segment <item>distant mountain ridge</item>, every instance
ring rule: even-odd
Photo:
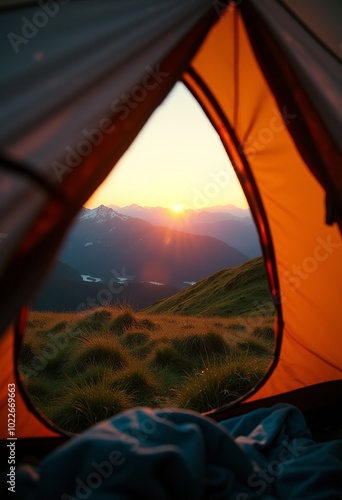
[[[133,217],[140,218],[146,218],[146,220],[155,224],[161,224],[166,220],[170,219],[170,214],[172,214],[172,209],[161,207],[139,206],[141,205],[133,204],[123,207],[111,204],[108,207],[119,213]],[[251,218],[251,213],[249,208],[242,209],[233,205],[219,205],[216,206],[199,209],[184,208],[183,211],[189,214],[202,213],[220,214],[226,216],[231,216],[239,218]]]
[[[126,207],[120,207],[113,205],[109,205],[118,213],[129,216],[142,219],[153,224],[193,234],[211,236],[218,239],[242,252],[249,258],[253,258],[261,255],[261,249],[257,231],[249,209],[242,209],[232,205],[211,207],[199,210],[187,209],[176,215],[172,210],[161,207],[144,207],[134,204]]]
[[[168,227],[157,224],[120,212],[121,208],[115,209],[101,205],[93,209],[83,208],[75,219],[73,226],[49,278],[33,305],[37,310],[71,310],[94,307],[93,298],[111,295],[108,303],[115,304],[126,301],[138,309],[168,298],[172,299],[177,292],[216,273],[244,263],[248,259],[244,253],[223,241],[224,238],[237,241],[241,239],[248,245],[248,236],[252,247],[254,238],[251,227],[255,230],[249,211],[230,206],[224,207],[214,207],[209,210],[192,210],[177,214],[164,208],[129,206],[125,212],[137,213],[157,222],[165,222]],[[120,294],[108,293],[108,283],[114,283]],[[101,300],[96,299],[96,306],[102,305]],[[236,215],[243,213],[243,218]]]
[[[101,279],[105,282],[113,277],[113,273],[120,274],[123,270],[137,282],[146,281],[158,282],[182,288],[185,282],[198,281],[218,270],[237,265],[247,260],[247,256],[240,251],[216,238],[210,236],[194,234],[169,228],[154,225],[144,220],[121,214],[110,208],[102,205],[92,210],[84,208],[74,222],[60,255],[59,259],[74,268],[82,275],[87,274]]]

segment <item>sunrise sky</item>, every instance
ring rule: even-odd
[[[101,204],[125,206],[135,203],[142,206],[158,206],[181,209],[188,208],[202,208],[211,206],[233,204],[244,209],[248,206],[239,183],[219,138],[199,105],[183,85],[178,83],[163,103],[154,113],[134,142],[105,181],[88,201],[85,207],[94,208]]]

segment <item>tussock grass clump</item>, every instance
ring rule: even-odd
[[[66,365],[66,360],[68,359],[69,349],[68,345],[61,349],[59,346],[52,345],[50,346],[46,345],[42,351],[42,357],[41,362],[42,366],[46,366],[41,370],[47,375],[53,377],[63,373]]]
[[[66,360],[68,359],[70,346],[63,339],[55,338],[50,336],[43,339],[38,336],[32,337],[22,344],[19,355],[19,364],[24,374],[30,374],[37,377],[40,374],[55,377],[64,370]]]
[[[139,328],[145,329],[151,331],[155,331],[159,329],[159,326],[153,321],[148,318],[144,318],[140,320],[139,319],[138,324]]]
[[[97,384],[87,384],[80,386],[72,383],[64,395],[56,400],[50,410],[48,415],[52,421],[62,428],[70,432],[80,432],[86,428],[100,421],[131,407],[132,407],[132,400],[125,392],[109,386],[104,383]]]
[[[253,333],[254,336],[258,338],[264,339],[268,341],[274,341],[275,336],[274,332],[274,328],[270,326],[265,326],[267,327],[258,327],[254,328]]]
[[[33,319],[28,319],[26,326],[31,329],[37,328],[41,328],[45,326],[46,322],[44,318],[31,318]]]
[[[165,344],[158,346],[155,350],[154,357],[152,363],[152,365],[162,368],[167,368],[172,371],[180,373],[184,373],[188,369],[189,365],[186,360],[184,356],[171,345]]]
[[[241,350],[241,352],[253,355],[262,356],[269,355],[271,354],[269,346],[259,339],[258,340],[254,339],[247,339],[247,340],[240,342],[237,343],[236,346],[237,351]]]
[[[127,332],[123,338],[122,343],[128,347],[133,347],[145,345],[149,340],[149,336],[147,333],[143,332]]]
[[[20,349],[19,356],[19,365],[27,366],[31,365],[33,360],[37,354],[40,350],[41,346],[38,342],[34,342],[34,340],[30,339],[22,344]]]
[[[149,373],[145,370],[141,368],[137,368],[128,371],[120,376],[120,378],[114,383],[129,391],[135,393],[137,392],[142,393],[143,391],[150,390],[154,385],[151,377]]]
[[[236,359],[228,365],[212,365],[204,369],[195,377],[188,377],[177,392],[173,401],[175,405],[201,412],[205,412],[228,403],[245,394],[255,386],[265,372],[265,366],[257,363],[255,359],[250,359],[246,358],[241,360]]]
[[[151,351],[151,346],[148,344],[145,344],[133,347],[129,347],[130,353],[130,354],[134,359],[143,360],[144,360],[150,355]]]
[[[86,331],[102,331],[107,328],[108,328],[108,324],[112,317],[110,311],[105,309],[101,310],[98,310],[89,315],[78,323],[78,327]]]
[[[86,365],[97,364],[110,367],[114,370],[120,369],[128,365],[127,353],[124,350],[118,343],[106,337],[94,336],[82,340],[78,348],[70,355],[70,364],[78,371],[82,371]]]
[[[178,351],[184,354],[191,356],[195,356],[226,355],[228,351],[228,346],[221,334],[214,332],[209,332],[205,334],[194,334],[181,338],[176,338],[173,342],[173,344]]]
[[[34,337],[37,338],[38,338],[43,341],[45,340],[50,332],[48,329],[43,329],[45,330],[39,329],[34,332]]]
[[[158,393],[159,387],[155,379],[148,368],[143,365],[139,365],[126,370],[118,375],[113,383],[114,386],[123,390],[128,393],[133,400],[135,405],[139,406],[142,405],[151,405],[151,398]]]
[[[68,324],[66,321],[62,321],[57,323],[51,328],[50,332],[53,333],[57,333],[62,332],[66,330],[68,326]]]
[[[158,325],[154,322],[148,318],[139,319],[130,308],[126,308],[112,321],[110,326],[110,330],[117,334],[121,334],[130,329],[137,328],[150,331],[158,330]]]
[[[109,383],[113,378],[113,372],[110,367],[106,366],[102,364],[90,364],[81,372],[76,374],[72,379],[73,382],[80,386],[83,384],[88,385],[92,385],[104,382]]]
[[[58,390],[58,383],[50,378],[43,374],[38,377],[33,377],[27,378],[24,384],[27,392],[32,399],[34,404],[38,406],[42,404],[44,405],[51,396],[51,393],[55,395]]]
[[[138,322],[133,312],[129,310],[127,310],[118,315],[111,323],[110,326],[110,330],[114,332],[115,333],[122,334],[124,331],[138,326]]]

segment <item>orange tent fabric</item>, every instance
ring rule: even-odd
[[[264,211],[267,215],[268,231],[261,234],[266,256],[274,254],[276,267],[270,271],[278,279],[271,281],[271,289],[275,300],[282,310],[283,330],[279,361],[269,380],[250,399],[265,397],[317,383],[341,378],[342,372],[341,357],[341,325],[338,312],[342,289],[342,242],[338,227],[325,225],[325,197],[324,190],[305,164],[296,147],[288,129],[289,124],[297,119],[296,113],[285,105],[280,113],[277,103],[254,55],[242,18],[237,9],[230,9],[213,29],[191,64],[195,75],[185,75],[185,80],[203,104],[218,131],[223,131],[225,118],[234,131],[239,146],[234,145],[226,132],[222,138],[239,174],[247,196],[259,222],[260,214]],[[224,116],[219,117],[212,103],[208,103],[202,92],[207,87]],[[259,210],[251,184],[255,184],[263,210]],[[250,170],[248,174],[240,156],[248,162]],[[196,82],[196,74],[201,83]],[[265,225],[261,222],[261,231]],[[224,45],[225,51],[219,50]]]
[[[72,218],[129,146],[150,115],[180,77],[199,101],[219,134],[241,181],[259,230],[272,295],[278,311],[276,355],[268,376],[241,404],[342,378],[340,299],[342,295],[342,240],[337,223],[341,223],[341,155],[338,133],[335,126],[342,108],[341,74],[336,71],[337,58],[282,3],[275,0],[247,0],[226,6],[221,2],[186,0],[161,3],[154,0],[150,2],[134,1],[134,15],[116,10],[116,2],[105,2],[95,7],[89,2],[72,2],[64,6],[51,29],[39,34],[32,41],[32,49],[38,50],[45,36],[48,58],[40,66],[20,53],[4,84],[4,118],[0,124],[0,136],[3,146],[2,168],[6,181],[0,204],[2,234],[11,234],[4,244],[0,272],[1,329],[5,332],[1,338],[0,360],[5,370],[1,383],[0,413],[3,420],[6,408],[7,386],[15,377],[13,322],[43,278]],[[113,128],[92,154],[85,157],[77,167],[66,169],[61,180],[52,175],[51,162],[62,162],[65,143],[77,144],[83,123],[95,128],[104,117]],[[125,121],[120,121],[107,103],[123,91],[128,91],[145,77],[144,68],[157,68],[165,76]],[[19,393],[17,437],[58,435],[30,412]],[[20,14],[32,15],[31,6],[20,11],[8,10],[2,30]],[[48,84],[58,76],[55,62],[64,60],[65,70],[59,86],[49,88]],[[313,46],[318,53],[317,63],[306,66],[302,61]],[[25,77],[28,91],[16,98]],[[89,53],[80,49],[86,41]],[[42,81],[47,87],[38,93]]]

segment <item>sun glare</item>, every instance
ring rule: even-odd
[[[172,211],[177,214],[179,214],[183,212],[184,211],[183,207],[179,204],[177,204],[173,206]]]

